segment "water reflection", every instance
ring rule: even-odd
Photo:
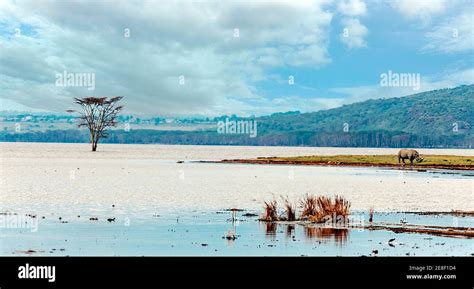
[[[273,222],[266,222],[265,228],[267,237],[268,236],[275,237],[276,235],[277,224]]]
[[[228,210],[232,212],[232,216],[231,219],[227,219],[227,222],[231,222],[232,225],[230,229],[225,233],[223,238],[226,239],[227,243],[228,246],[232,246],[234,242],[237,238],[238,237],[237,232],[237,226],[239,226],[240,222],[240,221],[237,217],[237,212],[242,210],[239,209],[233,208]]]
[[[279,224],[275,222],[264,222],[265,230],[265,235],[276,239],[277,230],[278,226],[284,226],[286,230],[280,230],[279,233],[285,233],[287,238],[295,237],[297,235],[298,231],[303,230],[303,236],[308,239],[315,239],[319,241],[333,240],[339,245],[343,245],[347,242],[349,234],[349,230],[346,228],[325,227],[309,225],[305,225],[297,226],[302,229],[296,229],[295,224]]]
[[[321,239],[325,240],[329,239],[333,239],[337,242],[335,243],[342,245],[346,243],[348,238],[349,230],[344,228],[330,228],[322,227],[304,226],[304,232],[306,237],[310,239]]]
[[[287,237],[291,237],[295,228],[295,226],[293,225],[287,225],[286,231],[286,235]]]

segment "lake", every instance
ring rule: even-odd
[[[37,224],[37,230],[6,225],[0,228],[2,235],[0,250],[1,255],[20,255],[32,249],[34,254],[77,255],[370,255],[374,249],[381,255],[446,255],[469,255],[474,252],[471,240],[416,234],[397,234],[387,231],[349,230],[334,232],[325,228],[308,228],[298,225],[287,235],[288,226],[277,225],[274,233],[267,234],[267,224],[241,215],[246,212],[261,214],[264,201],[286,197],[296,203],[306,194],[341,195],[350,201],[354,214],[364,216],[372,206],[376,212],[375,219],[387,218],[393,223],[405,218],[416,224],[436,223],[473,227],[471,217],[435,216],[422,216],[400,213],[408,211],[429,211],[474,210],[474,179],[469,171],[433,171],[423,172],[369,168],[199,163],[195,161],[269,156],[327,155],[338,154],[395,154],[399,149],[348,148],[268,147],[191,146],[149,145],[99,145],[98,152],[90,152],[89,144],[0,143],[0,212],[22,221],[25,215]],[[474,150],[419,149],[420,153],[431,154],[474,155]],[[223,210],[235,207],[246,211],[238,215],[238,224],[229,221],[230,213]],[[240,236],[232,242],[221,238],[231,229]],[[387,246],[387,239],[396,238],[397,246]]]

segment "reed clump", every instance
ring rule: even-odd
[[[350,202],[343,197],[337,195],[333,197],[312,195],[306,194],[300,202],[301,213],[299,218],[297,218],[296,206],[287,198],[284,199],[284,212],[279,218],[277,207],[277,203],[275,200],[268,202],[264,202],[264,216],[259,220],[266,221],[289,221],[308,220],[312,222],[325,222],[329,220],[333,220],[335,218],[339,219],[343,218],[344,219],[350,215]]]
[[[301,217],[308,217],[313,216],[317,214],[317,203],[318,197],[307,194],[300,202],[300,206],[302,209]]]
[[[285,212],[285,217],[286,221],[296,221],[296,206],[290,202],[288,198],[287,199],[286,197],[284,206]]]
[[[350,202],[345,199],[344,197],[335,195],[334,199],[326,196],[313,197],[316,201],[316,210],[314,214],[308,216],[308,219],[313,222],[322,222],[326,221],[331,218],[346,218],[350,213]]]
[[[277,209],[277,204],[276,200],[274,200],[269,202],[264,202],[264,213],[263,220],[268,221],[279,221]]]

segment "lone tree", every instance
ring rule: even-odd
[[[98,142],[102,138],[107,138],[108,136],[107,127],[114,127],[117,125],[116,118],[118,113],[122,110],[123,106],[117,106],[117,102],[121,100],[124,96],[117,96],[115,97],[94,97],[74,98],[75,102],[82,107],[82,111],[79,112],[79,122],[78,127],[86,126],[89,130],[90,134],[90,142],[92,146],[92,151],[96,151]],[[77,112],[74,110],[69,110],[66,112]]]

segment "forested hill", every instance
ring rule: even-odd
[[[281,114],[273,116],[262,117],[259,129],[269,132],[296,131],[331,132],[342,131],[345,126],[352,132],[373,131],[396,131],[419,135],[440,135],[450,136],[454,134],[472,134],[474,127],[474,85],[468,85],[450,89],[445,89],[425,92],[409,96],[385,99],[369,100],[332,109],[310,113],[285,115]]]
[[[403,97],[371,100],[322,111],[307,113],[292,112],[275,114],[254,119],[243,119],[257,122],[257,137],[251,137],[247,134],[219,134],[216,129],[189,131],[163,131],[150,129],[114,130],[110,132],[110,137],[102,142],[117,143],[144,143],[222,145],[263,145],[286,146],[333,146],[356,147],[435,147],[472,148],[474,144],[474,84],[459,87],[426,92]],[[68,130],[49,130],[42,132],[15,133],[8,131],[0,132],[0,140],[5,141],[70,142],[88,142],[86,131]]]

